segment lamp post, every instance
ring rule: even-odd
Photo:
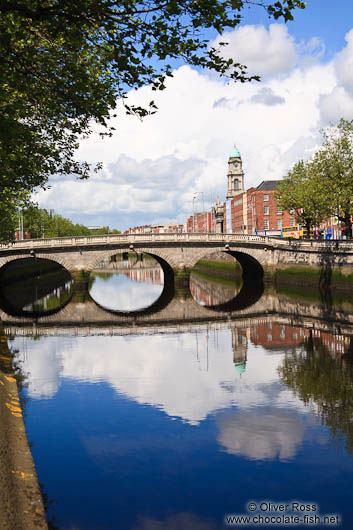
[[[24,238],[23,220],[23,215],[22,211],[20,211],[19,216],[19,240],[23,240]]]
[[[193,234],[195,231],[195,198],[197,197],[193,196]]]
[[[195,191],[193,197],[193,205],[194,215],[193,219],[195,222],[195,215],[194,202],[197,197],[197,195],[202,195],[203,207],[203,215],[204,217],[205,210],[204,199],[204,195],[203,191]],[[195,223],[194,221],[193,226],[194,232],[195,230]]]

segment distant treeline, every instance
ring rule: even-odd
[[[23,227],[24,237],[31,238],[42,238],[74,236],[96,235],[117,234],[122,233],[116,229],[110,229],[108,226],[102,227],[93,231],[84,225],[80,224],[74,223],[69,219],[57,214],[50,214],[47,210],[34,207],[30,207],[27,209],[22,211]]]

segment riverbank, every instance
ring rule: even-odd
[[[298,288],[303,287],[311,289],[325,288],[329,288],[338,292],[351,292],[353,289],[353,273],[345,274],[336,269],[329,269],[313,267],[305,267],[293,266],[287,268],[275,270],[276,271],[271,279],[275,284],[277,286]]]
[[[8,348],[7,339],[2,332],[2,325],[0,324],[0,452],[0,530],[34,530],[47,529],[44,507],[35,469],[25,430],[15,374],[13,368],[11,354]]]

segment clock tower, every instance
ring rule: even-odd
[[[227,199],[231,199],[244,192],[244,174],[242,168],[242,162],[240,153],[235,144],[229,156],[228,165],[228,189],[226,197]]]

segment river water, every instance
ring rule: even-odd
[[[320,293],[300,290],[266,288],[260,300],[244,311],[218,314],[211,309],[237,296],[241,288],[241,279],[218,269],[213,280],[203,269],[191,276],[190,287],[177,290],[168,306],[143,320],[143,309],[151,305],[163,292],[163,270],[149,259],[130,258],[103,263],[94,271],[88,283],[89,294],[72,295],[73,282],[63,273],[55,287],[38,273],[28,287],[18,271],[2,290],[3,324],[23,384],[21,392],[26,427],[38,475],[45,495],[51,528],[70,530],[124,530],[257,528],[260,518],[276,517],[268,527],[287,528],[291,516],[295,528],[306,528],[323,516],[332,517],[316,527],[353,528],[352,482],[353,476],[353,372],[352,365],[353,307],[347,295],[333,297],[329,308]],[[237,514],[259,518],[246,525],[227,525],[227,517]]]

